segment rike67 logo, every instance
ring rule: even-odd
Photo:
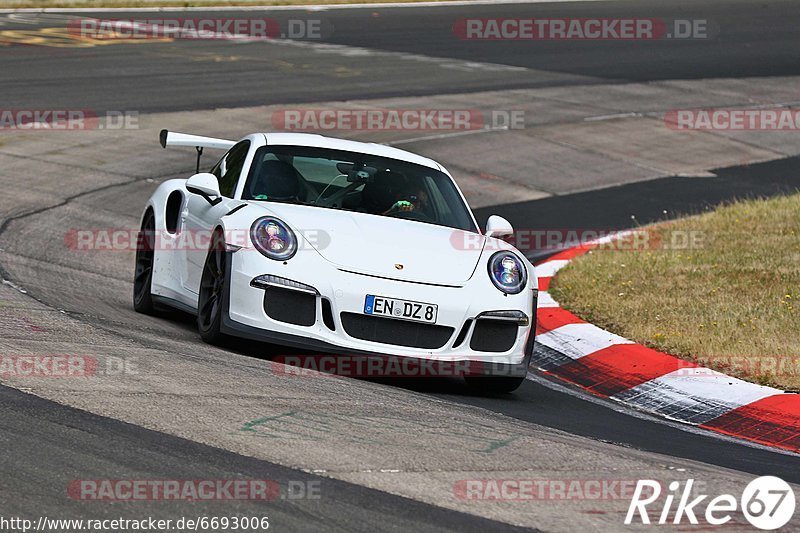
[[[680,482],[676,481],[671,482],[661,504],[662,486],[657,480],[638,480],[624,523],[629,526],[635,520],[645,524],[651,524],[651,520],[660,525],[671,523],[677,525],[687,521],[693,525],[700,524],[699,517],[704,519],[707,524],[714,526],[721,526],[731,521],[738,508],[752,527],[762,530],[775,530],[787,524],[793,517],[796,503],[794,493],[790,485],[780,478],[772,476],[763,476],[752,481],[746,486],[739,499],[730,494],[721,494],[707,501],[710,495],[704,494],[697,495],[693,492],[694,480],[690,478],[682,488]],[[655,516],[651,516],[650,512],[655,512]]]

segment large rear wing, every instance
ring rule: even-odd
[[[237,143],[234,141],[174,132],[163,129],[160,133],[160,143],[163,148],[170,146],[195,147],[197,154],[197,172],[199,172],[200,164],[200,159],[204,148],[208,148],[228,150]]]

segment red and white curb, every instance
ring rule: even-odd
[[[543,372],[581,387],[597,396],[618,401],[631,407],[676,421],[772,447],[800,453],[800,395],[750,383],[640,345],[585,322],[560,306],[548,293],[551,278],[573,258],[587,252],[599,244],[589,244],[561,252],[536,265],[539,287],[539,292],[536,345],[531,364]]]

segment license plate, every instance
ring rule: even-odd
[[[435,323],[437,318],[438,309],[438,305],[372,295],[367,295],[365,300],[364,313],[370,315],[376,315],[428,323]]]

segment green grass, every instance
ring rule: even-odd
[[[650,246],[643,250],[613,248],[596,250],[573,261],[552,281],[551,292],[562,305],[584,319],[608,330],[640,343],[754,382],[795,390],[800,389],[800,218],[800,194],[765,200],[745,201],[722,207],[713,212],[641,229],[649,236]],[[667,249],[660,243],[670,243],[674,237],[682,245],[691,231],[697,240],[696,246],[680,249]]]

